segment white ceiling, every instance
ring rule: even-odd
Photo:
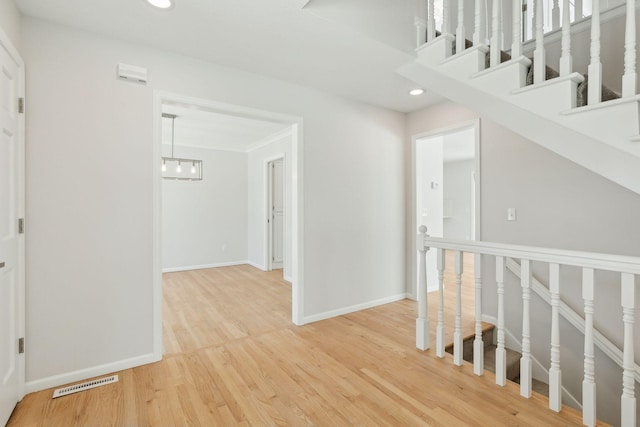
[[[163,113],[176,115],[174,126],[174,140],[176,146],[185,146],[210,149],[245,152],[258,147],[290,129],[291,125],[222,114],[186,107],[170,105],[164,105]],[[162,139],[164,144],[171,144],[172,134],[172,120],[168,118],[163,118],[162,129]]]
[[[375,0],[362,17],[346,10],[344,16],[340,16],[339,3],[333,0],[330,8],[317,7],[322,1],[313,2],[303,10],[305,0],[176,0],[176,7],[169,11],[156,10],[141,0],[15,0],[22,13],[34,17],[206,60],[227,66],[314,88],[348,98],[404,112],[413,111],[440,101],[440,97],[428,94],[418,97],[410,97],[407,92],[416,86],[394,72],[398,67],[412,59],[410,45],[403,49],[397,45],[406,39],[405,18],[389,20],[397,24],[384,28],[379,37],[372,37],[371,30],[375,26],[352,22],[357,17],[364,19],[378,9],[378,16],[370,18],[373,23],[380,21],[379,16],[388,12],[389,8],[374,8],[374,3],[410,2],[414,0]],[[408,7],[401,7],[397,12],[406,14]]]

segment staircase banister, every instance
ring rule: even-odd
[[[621,350],[600,332],[594,328],[594,341],[597,347],[621,368],[623,367],[623,354]],[[569,306],[561,300],[560,305],[560,314],[583,335],[585,331],[584,319]],[[550,305],[551,301],[551,295],[545,286],[534,277],[532,277],[531,288],[543,301]],[[507,269],[513,273],[516,277],[521,278],[520,266],[515,260],[508,258],[506,263]],[[640,383],[640,365],[636,364],[634,372],[635,381]]]
[[[559,264],[578,267],[640,275],[640,257],[618,255],[538,247],[488,242],[456,240],[433,237],[425,237],[418,235],[418,244],[427,247],[440,248],[448,250],[453,250],[479,254],[507,257],[542,262]]]

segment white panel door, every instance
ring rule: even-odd
[[[20,124],[18,109],[18,99],[20,87],[19,67],[11,58],[8,52],[0,44],[0,425],[5,425],[20,396],[19,361],[18,348],[19,308],[22,274],[22,259],[21,240],[18,231],[18,217],[20,213],[21,187],[21,147],[18,133]]]
[[[272,268],[282,268],[284,259],[284,171],[284,161],[281,159],[273,162],[272,171],[272,250]]]

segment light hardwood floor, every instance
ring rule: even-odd
[[[300,327],[290,324],[290,286],[282,280],[279,272],[263,273],[248,265],[164,275],[164,326],[166,354],[161,362],[119,372],[120,382],[53,400],[49,390],[28,395],[17,407],[8,426],[227,426],[310,425],[333,426],[367,425],[376,426],[464,426],[556,426],[581,425],[580,418],[573,410],[564,410],[558,415],[547,409],[547,399],[540,396],[527,400],[519,397],[517,385],[509,383],[504,389],[495,385],[493,374],[475,377],[470,366],[454,367],[450,355],[438,360],[433,351],[421,352],[415,349],[416,302],[406,300]],[[432,297],[431,324],[435,325],[435,305]]]

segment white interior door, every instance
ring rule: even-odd
[[[0,42],[0,231],[0,425],[5,425],[21,395],[23,379],[22,368],[23,358],[19,354],[19,332],[22,327],[21,317],[24,313],[20,305],[23,301],[24,259],[23,237],[19,234],[18,224],[19,218],[23,211],[22,203],[23,195],[22,165],[24,152],[21,136],[21,121],[18,109],[18,99],[21,95],[22,69]]]
[[[271,223],[272,227],[271,236],[271,246],[272,258],[271,265],[273,269],[283,268],[284,256],[284,222],[285,218],[284,213],[285,206],[284,205],[284,163],[283,158],[272,162],[271,196]]]

